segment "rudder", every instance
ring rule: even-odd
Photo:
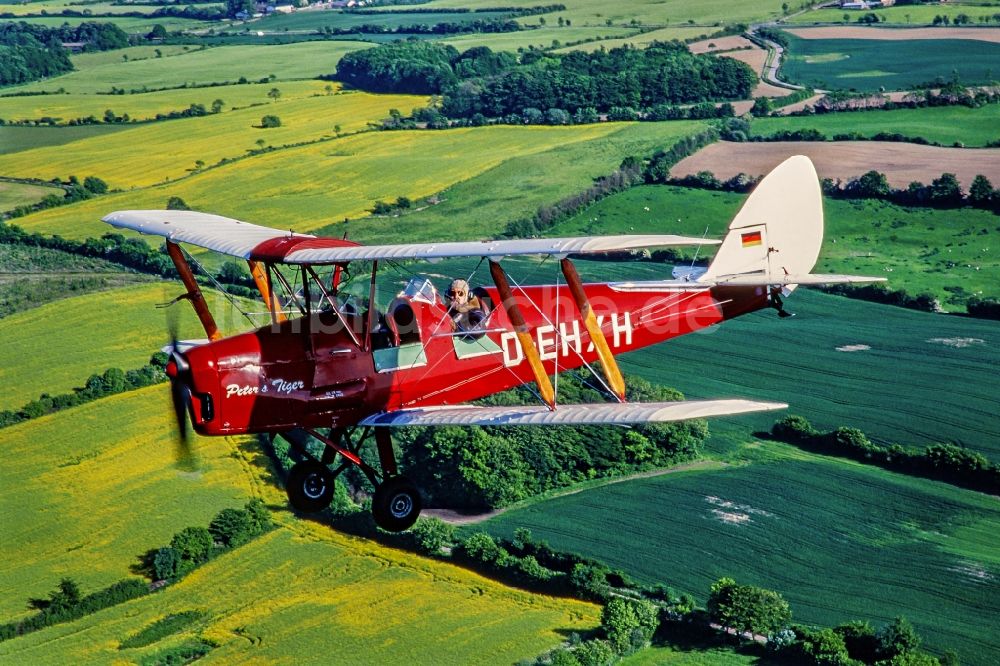
[[[731,223],[728,232],[714,258],[700,281],[718,280],[724,276],[759,274],[763,276],[806,275],[811,271],[819,255],[823,237],[823,222],[822,194],[818,177],[811,160],[805,156],[799,155],[788,158],[774,169],[758,184]]]

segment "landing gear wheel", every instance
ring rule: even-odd
[[[331,505],[334,493],[334,476],[326,466],[314,460],[306,460],[295,464],[290,471],[286,483],[286,490],[290,502],[294,508],[302,512],[310,513],[319,511]]]
[[[372,504],[372,510],[375,521],[378,526],[387,531],[398,532],[408,529],[416,522],[422,507],[420,495],[415,485],[404,476],[395,476],[387,479],[375,489]]]

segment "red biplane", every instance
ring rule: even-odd
[[[283,434],[305,458],[290,471],[286,491],[298,511],[318,511],[331,503],[335,475],[356,464],[376,486],[372,508],[377,523],[386,530],[400,531],[412,526],[422,508],[419,492],[397,469],[388,428],[404,426],[483,425],[630,424],[688,419],[784,408],[785,404],[734,399],[649,403],[625,403],[625,386],[614,356],[768,307],[787,317],[781,300],[799,284],[872,281],[879,278],[811,274],[824,236],[821,194],[815,170],[808,159],[799,155],[782,163],[756,187],[720,241],[665,235],[645,235],[364,246],[350,241],[285,232],[214,215],[188,211],[123,211],[103,218],[114,226],[162,236],[209,339],[200,345],[173,344],[167,366],[182,432],[188,415],[200,435]],[[222,338],[179,243],[186,243],[244,259],[269,313],[270,323],[247,333]],[[707,268],[675,271],[671,280],[582,284],[571,257],[671,245],[721,245]],[[460,279],[443,299],[430,278],[415,277],[380,308],[376,280],[381,266],[405,260],[439,260],[459,257],[480,258],[488,264],[491,285],[472,289]],[[595,404],[558,404],[550,375],[594,364],[604,372],[595,375],[613,401]],[[517,255],[548,255],[559,260],[562,277],[555,285],[528,286],[515,283],[500,261]],[[520,407],[486,407],[466,404],[496,392],[533,382],[540,404]],[[376,442],[380,470],[366,463],[358,451],[369,438]],[[360,294],[349,272],[359,262],[371,262]],[[326,444],[322,457],[312,457],[304,447],[303,432]]]

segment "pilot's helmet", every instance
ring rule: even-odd
[[[449,300],[457,304],[464,304],[468,301],[469,293],[469,286],[466,280],[456,279],[451,284],[446,294]]]

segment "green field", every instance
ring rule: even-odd
[[[162,44],[156,45],[130,46],[126,48],[73,54],[70,59],[77,70],[83,70],[92,68],[96,66],[129,62],[188,54],[205,48],[186,45],[170,45]]]
[[[943,15],[953,19],[960,14],[968,15],[972,21],[969,26],[982,25],[978,19],[985,16],[993,21],[986,25],[996,25],[996,21],[993,17],[1000,12],[996,6],[992,6],[988,3],[971,3],[950,2],[946,4],[903,5],[873,10],[886,24],[909,26],[932,25],[935,16]],[[833,8],[824,8],[797,15],[788,19],[788,23],[799,24],[822,23],[849,23],[856,26],[857,19],[869,12],[863,11],[849,11]],[[848,21],[844,21],[844,15],[849,16]]]
[[[555,42],[561,45],[587,41],[588,43],[597,44],[597,40],[622,38],[628,35],[636,34],[637,30],[633,28],[598,26],[570,26],[558,27],[550,24],[545,27],[506,33],[475,33],[460,35],[444,36],[439,41],[453,46],[461,51],[480,46],[486,46],[493,50],[515,51],[529,48],[552,49]],[[570,47],[569,50],[577,50],[577,47]],[[584,49],[582,43],[579,48]]]
[[[59,27],[67,23],[74,26],[86,22],[106,22],[113,23],[128,34],[135,35],[144,35],[150,32],[155,25],[161,25],[169,32],[189,30],[197,30],[218,29],[219,23],[176,17],[134,17],[128,16],[102,17],[84,16],[80,17],[60,16],[56,15],[44,17],[33,16],[19,18],[20,21],[52,28]]]
[[[183,286],[174,282],[162,282],[143,286],[71,297],[0,319],[0,337],[5,342],[0,349],[0,381],[6,387],[0,399],[0,409],[16,409],[45,392],[53,395],[71,392],[74,387],[82,387],[92,373],[102,373],[111,366],[127,370],[145,365],[153,353],[169,342],[166,313],[154,306],[170,300],[183,291]],[[208,291],[206,295],[220,327],[229,332],[248,329],[251,325],[217,293]],[[205,336],[191,307],[173,307],[178,317],[179,334],[182,339],[197,339]],[[40,354],[59,362],[41,362]]]
[[[757,136],[766,136],[782,130],[817,129],[830,138],[837,134],[857,132],[869,137],[881,132],[899,133],[912,137],[921,137],[947,146],[959,141],[967,147],[984,147],[988,143],[1000,140],[1000,104],[992,104],[975,109],[962,106],[937,107],[883,111],[878,110],[822,114],[806,116],[791,116],[760,118],[752,120],[751,133]]]
[[[440,23],[464,24],[477,20],[499,19],[510,15],[505,12],[457,12],[453,13],[421,12],[417,10],[378,14],[364,14],[328,10],[324,11],[300,11],[289,14],[276,13],[249,24],[253,30],[270,31],[286,30],[290,31],[315,30],[328,27],[336,30],[349,29],[362,25],[377,25],[392,29],[412,25],[431,26]]]
[[[93,137],[107,136],[126,127],[119,125],[82,125],[57,127],[43,126],[0,126],[0,155],[6,154],[48,146],[58,146]],[[0,99],[1,108],[6,99]]]
[[[580,45],[556,50],[557,54],[574,50],[580,50],[589,52],[603,48],[607,50],[628,45],[638,48],[643,48],[655,41],[670,41],[674,40],[683,41],[705,38],[717,29],[703,26],[686,26],[680,26],[656,29],[645,32],[619,37],[610,37]]]
[[[110,195],[33,214],[17,221],[26,229],[78,239],[100,235],[108,230],[99,218],[113,210],[163,208],[169,196],[181,196],[191,207],[267,225],[307,232],[344,219],[366,216],[376,200],[394,201],[401,195],[416,200],[434,194],[514,158],[533,155],[578,142],[587,142],[618,132],[632,125],[612,123],[573,127],[504,126],[433,131],[370,132],[286,150],[275,151],[236,162],[169,185]],[[587,186],[591,177],[607,172],[603,166],[574,183],[572,192]],[[611,168],[620,162],[621,156],[591,156]],[[452,222],[455,236],[464,232]]]
[[[844,39],[800,39],[789,35],[788,56],[782,66],[783,77],[791,82],[822,89],[871,91],[886,90],[907,90],[920,85],[951,81],[957,76],[961,83],[968,85],[991,83],[1000,68],[1000,44],[981,41],[952,39],[903,41]]]
[[[274,88],[279,89],[283,101],[326,95],[326,86],[339,91],[340,85],[313,80],[305,81],[285,81],[262,84],[256,83],[166,90],[146,93],[121,95],[75,94],[0,97],[0,117],[10,121],[37,121],[45,117],[63,125],[75,119],[91,116],[102,121],[106,111],[111,109],[118,118],[127,114],[132,121],[153,120],[157,115],[186,110],[193,104],[201,104],[209,111],[217,98],[224,102],[222,113],[254,105],[264,105],[273,101],[266,94]],[[21,148],[45,146],[28,131],[27,138],[16,142]],[[0,132],[24,129],[18,128],[0,128]]]
[[[347,52],[370,46],[361,42],[324,41],[272,46],[229,46],[198,50],[182,55],[125,62],[112,62],[87,68],[83,70],[9,89],[10,92],[64,90],[71,93],[86,93],[109,92],[113,86],[125,91],[218,83],[236,83],[242,76],[252,82],[273,75],[279,79],[306,79],[333,72],[339,59]]]
[[[395,218],[368,218],[349,224],[352,236],[365,243],[392,242],[403,228],[409,241],[424,241],[493,237],[500,233],[508,222],[534,214],[538,207],[554,202],[583,190],[596,178],[611,173],[626,156],[651,154],[659,149],[668,147],[683,136],[697,133],[705,127],[704,123],[693,121],[616,124],[615,132],[591,136],[587,141],[565,141],[543,152],[522,156],[512,156],[498,165],[464,180],[440,192],[441,203]],[[324,231],[336,235],[341,227],[336,225]]]
[[[927,208],[905,208],[874,200],[826,200],[824,204],[826,219],[825,240],[816,272],[849,273],[887,277],[891,287],[905,289],[914,294],[926,291],[935,295],[948,310],[964,311],[965,300],[972,294],[998,295],[1000,264],[993,239],[1000,233],[996,216],[986,211],[975,209],[938,210]],[[552,230],[553,235],[606,234],[639,232],[680,234],[721,238],[746,195],[664,186],[640,186],[603,200]]]
[[[467,663],[475,658],[508,663],[537,654],[559,643],[567,631],[586,630],[597,623],[594,605],[512,590],[459,568],[340,535],[319,522],[298,520],[284,509],[285,500],[253,443],[230,438],[195,441],[198,471],[182,471],[175,466],[166,387],[158,386],[113,397],[4,431],[5,452],[10,457],[0,474],[0,509],[6,537],[19,548],[2,550],[0,568],[5,593],[0,601],[0,619],[25,616],[27,598],[45,595],[64,576],[73,576],[87,592],[126,576],[140,554],[168,542],[172,534],[188,525],[205,525],[216,512],[258,495],[274,508],[279,530],[215,560],[161,593],[0,644],[0,661],[19,663],[106,663],[118,659],[139,660],[196,633],[221,645],[213,655],[228,662],[285,658],[341,662],[384,662],[404,656],[416,663]],[[205,617],[182,637],[169,637],[152,646],[119,653],[118,644],[165,615],[187,609],[199,609]]]
[[[570,20],[573,27],[603,25],[610,21],[616,25],[627,25],[634,19],[640,24],[656,26],[677,25],[691,21],[704,25],[727,24],[741,22],[761,21],[780,17],[782,2],[775,0],[747,3],[736,0],[719,0],[711,2],[689,2],[685,0],[620,0],[610,3],[605,0],[564,0],[565,10],[543,15],[547,25],[555,24],[560,16]],[[498,4],[489,0],[433,0],[429,3],[420,5],[420,9],[455,8],[493,8]],[[501,3],[506,7],[531,7],[539,5],[536,0],[511,0]],[[527,16],[520,21],[528,25],[539,23],[539,16]]]
[[[0,174],[39,179],[66,178],[69,174],[100,175],[113,190],[143,187],[185,177],[195,169],[199,160],[211,167],[222,160],[242,157],[264,145],[276,147],[334,137],[336,125],[345,133],[368,129],[368,124],[388,117],[390,108],[400,107],[406,109],[426,104],[426,98],[407,95],[376,95],[356,91],[294,99],[268,100],[268,85],[254,89],[259,105],[230,112],[137,126],[116,134],[73,143],[71,151],[61,146],[27,150],[0,157]],[[261,117],[266,114],[278,115],[281,127],[261,129]],[[110,107],[119,97],[114,95],[104,101]],[[209,94],[224,94],[213,87]],[[272,86],[280,91],[281,82]]]
[[[47,195],[52,194],[60,197],[65,193],[61,188],[16,182],[0,181],[0,211],[7,211],[19,206],[35,203]]]
[[[510,538],[516,527],[526,527],[555,547],[595,557],[647,583],[665,583],[705,600],[710,583],[722,575],[780,591],[791,603],[794,621],[831,625],[855,618],[882,624],[900,613],[912,621],[931,650],[957,649],[963,663],[987,665],[1000,660],[1000,644],[991,622],[1000,612],[1000,506],[994,498],[861,465],[805,454],[785,445],[763,444],[747,449],[754,462],[715,471],[694,471],[606,486],[512,510],[484,524],[490,532]]]

